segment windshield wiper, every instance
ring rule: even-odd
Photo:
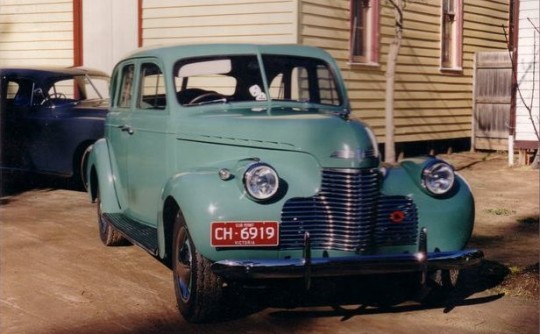
[[[198,103],[194,104],[199,106],[202,105],[218,103],[226,103],[228,102],[226,98],[222,98],[213,100],[206,101],[202,101]]]

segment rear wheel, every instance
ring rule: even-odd
[[[84,151],[81,156],[78,160],[79,164],[78,169],[74,167],[74,174],[73,178],[77,183],[77,181],[81,183],[85,190],[89,190],[88,189],[87,170],[87,161],[92,148],[90,144]]]
[[[187,321],[192,322],[208,322],[217,320],[222,316],[223,296],[223,280],[211,271],[211,262],[202,256],[196,249],[180,211],[175,219],[172,250],[172,259],[173,279],[178,308],[180,312]]]

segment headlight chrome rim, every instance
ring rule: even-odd
[[[279,187],[279,176],[275,170],[269,164],[258,162],[250,165],[247,168],[243,178],[244,187],[248,195],[253,199],[257,201],[265,201],[271,199],[277,194]]]
[[[440,196],[446,194],[453,189],[455,181],[455,175],[454,168],[449,164],[445,162],[440,160],[436,160],[425,167],[422,172],[422,186],[430,193],[436,196]]]

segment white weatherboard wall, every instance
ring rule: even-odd
[[[111,73],[114,66],[123,56],[137,48],[138,44],[138,21],[137,0],[84,0],[83,5],[83,66],[99,69],[107,73]]]
[[[540,129],[539,119],[540,101],[540,33],[536,30],[540,28],[540,2],[537,0],[521,0],[520,4],[519,21],[517,79],[522,98],[518,92],[516,96],[516,128],[515,139],[519,141],[538,141],[532,122],[535,122],[537,129]],[[532,114],[530,116],[526,106],[532,107]]]
[[[0,0],[0,66],[14,66],[49,65],[72,66],[74,50],[73,35],[73,2],[69,0]]]

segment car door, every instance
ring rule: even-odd
[[[129,141],[132,135],[129,125],[130,120],[130,116],[134,102],[135,62],[126,62],[119,65],[113,74],[112,83],[113,97],[105,126],[105,136],[109,146],[111,163],[117,174],[115,180],[115,184],[119,202],[122,209],[127,212],[129,206],[128,199],[128,169],[127,162],[129,150]]]
[[[132,218],[152,226],[157,224],[156,220],[159,207],[161,190],[164,185],[169,174],[167,173],[168,159],[167,137],[170,132],[169,111],[166,103],[165,84],[162,68],[155,59],[140,59],[137,73],[137,81],[136,100],[132,107],[129,123],[130,130],[129,145],[129,152],[127,161],[128,169],[128,188],[129,214]]]
[[[51,115],[51,109],[40,105],[38,100],[34,97],[39,89],[39,85],[34,80],[16,75],[11,75],[4,78],[6,89],[6,98],[3,115],[5,116],[4,123],[5,130],[4,139],[2,150],[4,151],[3,162],[5,166],[11,169],[38,171],[47,171],[48,149],[48,138],[50,134],[48,130],[48,125]]]

